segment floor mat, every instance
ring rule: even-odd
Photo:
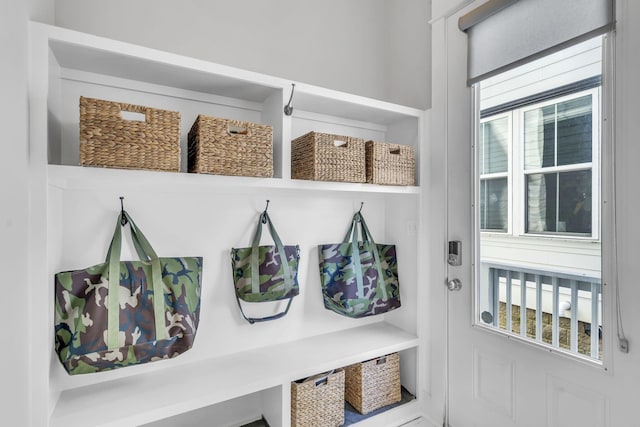
[[[241,427],[270,427],[266,420],[265,421],[264,417],[260,420],[258,420],[250,423],[243,426]]]
[[[415,399],[415,396],[403,387],[402,386],[401,393],[401,401],[381,408],[380,408],[365,415],[361,414],[347,402],[345,400],[345,422],[344,426],[348,426],[381,413],[398,406],[409,402]]]

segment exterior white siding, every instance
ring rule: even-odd
[[[602,49],[600,37],[587,41],[522,66],[485,80],[480,83],[481,91],[480,105],[482,110],[509,102],[588,78],[597,76],[601,74]]]

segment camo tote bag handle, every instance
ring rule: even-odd
[[[286,256],[284,246],[266,210],[260,215],[259,219],[252,243],[251,257],[252,285],[252,290],[256,293],[259,289],[259,244],[261,237],[263,223],[268,225],[269,232],[275,244],[276,250],[282,264],[284,272],[284,282],[286,291],[292,289],[292,278],[290,266],[286,261]]]
[[[362,235],[362,243],[367,246],[373,255],[374,259],[374,267],[377,271],[379,278],[376,285],[376,293],[381,296],[382,301],[386,301],[388,297],[386,287],[384,283],[384,275],[382,269],[381,259],[378,248],[367,226],[363,214],[359,211],[354,214],[350,228],[344,238],[342,243],[349,243],[349,238],[351,235],[352,259],[354,264],[358,298],[365,298],[364,285],[364,280],[362,270],[360,254],[360,247],[358,235],[358,229],[360,228]]]
[[[128,213],[123,210],[120,215],[120,223],[123,227],[128,223],[130,226],[130,234],[136,253],[141,261],[150,261],[155,252],[146,238],[132,220]],[[114,240],[117,236],[115,231],[109,246],[105,261],[108,263],[111,255],[112,248],[115,244]]]
[[[133,242],[137,252],[142,261],[150,261],[152,270],[151,282],[154,296],[153,301],[155,326],[156,340],[168,339],[168,335],[164,319],[164,287],[162,279],[160,260],[141,230],[137,227],[127,212],[123,210],[121,215],[129,223]],[[123,226],[119,215],[114,233],[107,255],[106,263],[108,263],[108,279],[115,278],[114,280],[108,280],[108,287],[109,295],[118,295],[120,272],[120,260],[122,237],[121,230]],[[119,328],[119,315],[120,311],[118,298],[108,298],[107,345],[109,349],[119,348],[118,340]]]

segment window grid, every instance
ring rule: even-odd
[[[511,233],[512,212],[510,207],[512,203],[512,185],[510,177],[512,170],[512,148],[513,144],[512,119],[512,112],[497,114],[481,122],[480,127],[480,143],[481,151],[479,169],[480,167],[480,186],[481,192],[490,181],[494,180],[507,179],[506,193],[507,205],[505,214],[506,222],[502,228],[488,228],[482,227],[482,231],[502,234],[507,233]],[[488,122],[497,122],[506,119],[507,128],[506,153],[506,170],[497,172],[486,172],[489,168],[484,160],[489,158],[489,150],[488,145],[485,140],[486,133],[486,127]],[[481,225],[485,223],[488,213],[489,196],[486,192],[481,200],[481,206],[484,205],[485,209],[480,208],[480,215]]]
[[[482,136],[484,139],[484,124],[507,116],[509,129],[508,154],[508,168],[506,172],[483,173],[486,169],[483,160],[488,155],[486,144],[482,144],[482,155],[480,167],[480,189],[489,179],[507,178],[508,193],[508,226],[504,229],[481,228],[482,233],[495,233],[521,235],[541,235],[583,239],[598,239],[599,231],[596,227],[599,222],[599,177],[597,157],[599,152],[599,133],[598,129],[599,115],[599,88],[594,88],[512,110],[508,112],[482,118],[480,123]],[[592,124],[591,135],[591,162],[558,165],[558,105],[587,96],[591,96],[591,120]],[[560,173],[591,171],[591,233],[575,233],[558,231],[560,218]],[[524,116],[525,112],[553,105],[553,166],[525,168],[525,149],[524,145],[525,131]],[[555,198],[555,231],[543,232],[528,232],[526,228],[527,220],[527,181],[529,176],[536,174],[549,174],[556,173]],[[486,210],[481,213],[481,218],[487,215]],[[514,164],[512,157],[519,159]],[[485,193],[485,207],[487,201]],[[516,221],[512,225],[512,218]]]

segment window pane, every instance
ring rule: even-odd
[[[524,113],[524,133],[525,169],[532,169],[553,166],[555,165],[555,105],[549,106],[528,111]]]
[[[548,174],[532,174],[527,176],[526,189],[526,203],[527,208],[526,229],[527,233],[553,232],[557,231],[557,221],[556,214],[557,176],[556,172]]]
[[[591,170],[543,174],[532,174],[527,176],[526,193],[527,201],[527,216],[526,233],[553,232],[591,234],[592,207],[591,196]]]
[[[558,165],[563,165],[592,162],[592,104],[591,95],[557,104],[557,146]]]
[[[508,168],[508,146],[509,140],[508,117],[501,118],[482,123],[480,160],[481,162],[481,173],[484,174],[492,173],[507,172]]]
[[[480,221],[482,230],[494,230],[507,231],[508,225],[508,185],[507,178],[498,178],[496,179],[487,179],[481,180],[480,187]]]
[[[566,172],[559,174],[559,231],[564,231],[574,233],[582,233],[591,234],[592,229],[591,225],[592,221],[592,183],[590,170]]]

